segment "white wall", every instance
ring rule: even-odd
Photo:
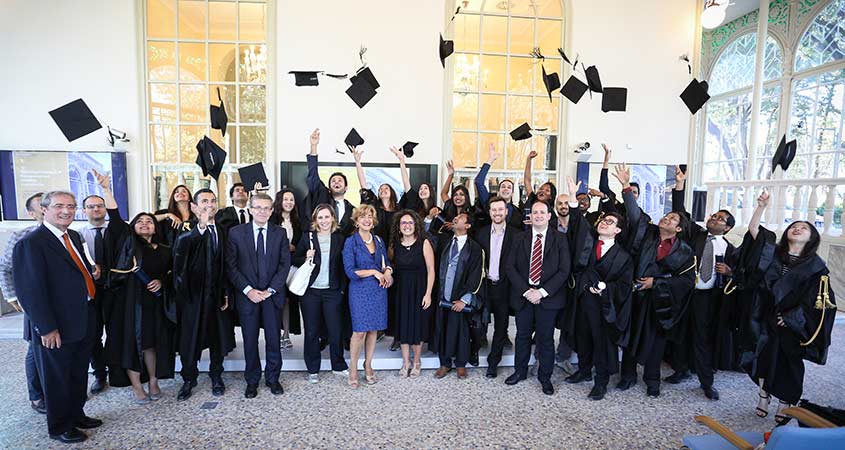
[[[410,1],[278,0],[276,4],[274,92],[269,154],[274,166],[280,160],[301,160],[307,150],[308,135],[315,126],[322,129],[321,159],[351,161],[351,157],[334,154],[351,126],[365,136],[368,161],[394,161],[387,148],[409,140],[420,142],[414,162],[435,163],[442,161],[444,76],[437,54],[437,35],[446,22],[447,8],[441,0]],[[0,5],[0,85],[5,88],[0,98],[0,149],[108,149],[103,130],[68,144],[46,112],[82,96],[102,122],[126,130],[134,138],[129,150],[130,210],[135,211],[149,207],[146,147],[143,124],[143,68],[140,0],[1,0]],[[601,0],[567,0],[568,50],[581,54],[582,60],[599,68],[604,85],[629,87],[628,113],[601,113],[599,95],[569,108],[563,154],[568,157],[574,144],[588,139],[594,146],[597,161],[602,140],[615,146],[615,158],[639,162],[674,163],[685,159],[690,116],[678,96],[688,81],[686,67],[676,57],[693,49],[695,0]],[[362,111],[343,93],[349,82],[322,78],[320,88],[295,88],[289,70],[323,70],[348,73],[356,68],[358,47],[368,45],[367,61],[382,85],[377,96]],[[632,154],[625,154],[626,143],[634,146]]]
[[[577,143],[590,141],[594,161],[601,161],[604,156],[599,143],[608,141],[614,148],[614,160],[671,164],[685,162],[687,155],[690,113],[678,97],[689,81],[686,64],[678,60],[679,55],[686,53],[693,57],[696,5],[695,0],[651,1],[601,0],[572,0],[570,7],[570,53],[579,53],[585,65],[597,65],[603,86],[628,87],[627,112],[601,112],[601,95],[586,96],[576,105],[569,104],[567,127],[567,148],[561,150],[569,156]],[[633,147],[630,151],[626,150],[628,143]]]

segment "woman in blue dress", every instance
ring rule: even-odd
[[[346,273],[350,280],[349,287],[349,302],[353,333],[350,344],[349,386],[358,387],[357,363],[361,348],[365,345],[365,357],[364,366],[366,382],[371,385],[377,382],[372,367],[372,362],[378,331],[387,329],[387,290],[393,283],[391,268],[384,241],[372,232],[377,222],[375,208],[370,205],[362,205],[354,210],[351,218],[356,230],[345,242],[343,252],[343,260]]]

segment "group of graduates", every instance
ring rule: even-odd
[[[134,401],[145,404],[161,397],[158,380],[174,377],[176,352],[181,357],[183,385],[177,399],[187,400],[196,384],[201,353],[208,348],[213,394],[224,395],[223,359],[235,346],[234,327],[240,324],[244,337],[248,399],[255,396],[261,373],[257,330],[264,327],[267,359],[264,377],[273,394],[280,394],[281,332],[289,333],[301,307],[305,324],[305,357],[311,382],[317,382],[322,347],[331,345],[332,371],[348,377],[350,386],[358,387],[358,353],[364,348],[367,384],[375,383],[371,355],[381,331],[395,339],[391,349],[403,349],[402,377],[419,377],[421,343],[440,356],[439,379],[456,369],[458,379],[467,378],[466,365],[479,365],[479,350],[489,344],[486,377],[495,378],[508,340],[509,317],[515,316],[514,371],[504,382],[511,386],[527,378],[533,344],[543,393],[554,394],[551,378],[556,359],[577,353],[578,366],[566,379],[567,383],[594,382],[589,399],[604,399],[611,375],[620,373],[617,389],[626,390],[637,384],[637,365],[642,365],[647,396],[660,396],[660,364],[666,359],[676,372],[665,381],[678,384],[694,371],[707,398],[718,400],[713,374],[718,370],[745,370],[759,387],[758,415],[766,417],[772,394],[780,401],[779,409],[797,403],[802,393],[804,360],[824,365],[836,309],[826,265],[817,254],[820,238],[812,223],[793,221],[776,243],[775,235],[758,224],[770,197],[763,191],[741,246],[735,248],[724,237],[736,224],[730,212],[722,209],[709,217],[704,228],[691,221],[684,207],[685,174],[678,167],[671,211],[655,223],[638,205],[639,188],[626,165],[617,165],[614,175],[624,188],[617,195],[608,184],[610,149],[606,147],[599,189],[584,189],[567,176],[567,193],[558,194],[554,183],[531,186],[531,164],[536,152],[527,155],[522,196],[512,180],[499,181],[496,196],[488,192],[487,174],[498,155],[494,148],[475,179],[475,203],[465,185],[452,185],[454,170],[450,162],[438,206],[433,185],[411,186],[402,151],[392,149],[400,164],[404,187],[400,197],[389,183],[370,190],[361,163],[362,149],[353,148],[361,190],[361,206],[354,208],[345,197],[348,184],[344,173],[331,174],[326,185],[318,176],[319,129],[310,136],[308,195],[300,201],[290,189],[280,190],[273,200],[258,188],[252,195],[239,183],[230,190],[233,206],[220,209],[212,189],[190,192],[184,185],[173,189],[167,210],[138,214],[128,223],[121,219],[108,176],[94,173],[105,195],[85,198],[83,207],[101,201],[109,219],[103,230],[93,233],[98,328],[105,329],[105,347],[94,358],[109,370],[95,371],[97,391],[106,385],[133,387]],[[304,296],[285,291],[290,269],[308,264],[315,265]],[[349,365],[344,361],[342,344],[352,351]],[[486,337],[490,322],[494,330],[490,344]],[[592,197],[598,198],[598,209],[591,212]],[[560,329],[557,356],[554,329]]]

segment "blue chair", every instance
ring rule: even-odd
[[[775,450],[832,449],[845,448],[845,427],[837,427],[829,421],[809,411],[799,407],[791,407],[783,410],[783,414],[797,419],[812,428],[789,427],[785,426],[778,427],[773,431],[765,448],[769,450]],[[763,433],[745,432],[734,432],[711,417],[705,416],[695,416],[696,420],[711,429],[715,434],[700,436],[684,436],[683,441],[684,448],[692,450],[731,450],[735,449],[752,450],[764,442]]]

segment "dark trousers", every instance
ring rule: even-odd
[[[666,347],[666,338],[664,330],[657,325],[646,325],[656,327],[656,329],[650,332],[655,333],[650,349],[639,349],[639,352],[646,355],[644,363],[644,370],[643,379],[647,386],[659,388],[661,379],[660,369],[664,352]],[[621,373],[622,379],[633,380],[637,379],[637,357],[626,349],[623,354]]]
[[[707,387],[712,386],[713,382],[714,369],[713,365],[716,334],[716,329],[718,322],[720,295],[719,289],[710,289],[708,290],[695,290],[692,295],[690,324],[692,343],[692,360],[701,385]]]
[[[237,297],[237,310],[241,325],[245,359],[245,366],[244,377],[248,385],[257,385],[261,378],[261,360],[258,345],[258,341],[260,328],[264,327],[265,355],[265,380],[269,385],[278,381],[282,365],[281,346],[281,323],[282,311],[270,298],[257,304],[253,303],[240,293]]]
[[[80,342],[62,342],[61,348],[47,349],[42,345],[40,336],[33,332],[32,344],[38,373],[43,383],[45,404],[47,411],[47,422],[49,435],[56,435],[64,433],[75,427],[75,422],[84,417],[84,407],[87,397],[88,366],[91,356],[91,348],[95,333],[95,309],[89,302],[87,334]]]
[[[180,359],[182,366],[180,374],[184,382],[196,382],[198,377],[198,360],[194,359],[190,354],[184,355],[180,353]],[[223,372],[223,363],[224,357],[216,342],[213,342],[209,349],[210,363],[209,370],[209,374],[211,378],[221,377]]]
[[[25,360],[25,370],[27,381],[27,385],[30,402],[36,402],[42,400],[44,397],[43,387],[42,386],[35,359],[34,344],[30,340]],[[40,342],[40,338],[36,337]]]
[[[99,298],[92,302],[96,317],[91,346],[92,344],[90,363],[95,377],[99,380],[105,380],[107,376],[107,368],[105,360],[103,341],[103,337],[105,328],[103,312],[103,308],[99,302],[103,301]]]
[[[579,299],[575,329],[580,372],[590,373],[595,366],[595,385],[600,386],[607,386],[610,373],[615,371],[618,359],[616,346],[609,340],[605,322],[602,316],[601,305],[598,297],[586,296]]]
[[[301,300],[300,305],[304,323],[304,359],[308,372],[312,374],[319,372],[321,364],[320,339],[323,329],[328,337],[332,370],[340,372],[349,368],[344,358],[344,351],[342,345],[343,307],[343,294],[338,290],[308,288]]]
[[[508,292],[500,288],[498,283],[495,284],[489,280],[485,280],[485,291],[487,295],[486,301],[493,317],[494,327],[494,332],[489,353],[487,357],[487,363],[489,367],[493,368],[497,367],[501,360],[504,347],[508,337],[509,313]]]
[[[467,317],[467,313],[453,311],[444,309],[441,313],[443,321],[442,325],[444,328],[441,335],[443,342],[439,353],[440,365],[444,367],[452,367],[454,359],[454,366],[458,368],[465,368],[469,358],[471,350],[471,331]]]
[[[537,373],[539,381],[548,381],[552,374],[554,366],[554,334],[556,319],[558,311],[545,309],[540,305],[527,303],[522,309],[516,312],[516,324],[517,330],[515,342],[515,372],[526,375],[531,353],[531,339],[533,334],[538,356],[539,365]]]

